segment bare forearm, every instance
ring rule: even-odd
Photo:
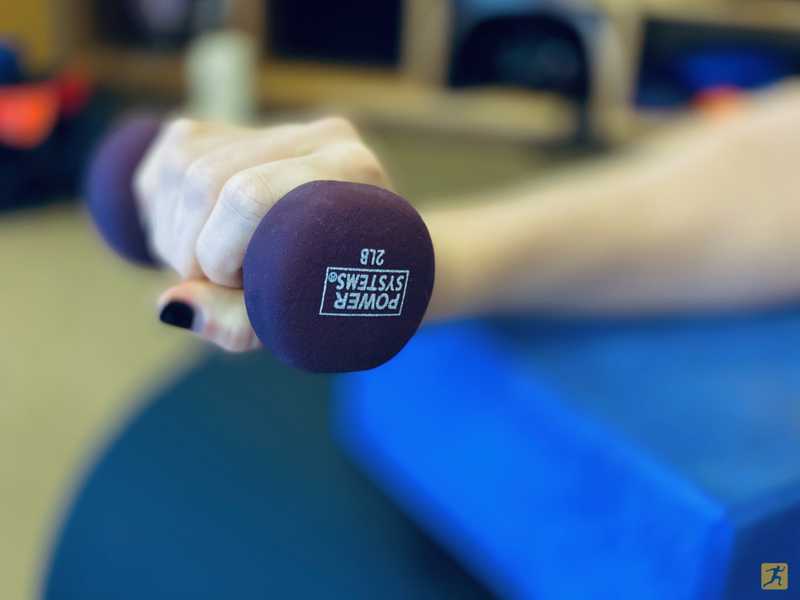
[[[800,292],[800,237],[794,234],[800,224],[800,211],[792,195],[795,174],[790,160],[780,166],[781,157],[754,154],[751,148],[736,149],[737,133],[693,125],[664,141],[644,148],[631,156],[602,162],[587,171],[543,186],[522,186],[476,205],[431,211],[426,216],[437,252],[437,282],[428,316],[432,319],[488,312],[532,311],[552,313],[593,314],[641,313],[729,308],[783,300]]]
[[[641,257],[648,228],[632,210],[620,210],[618,196],[602,197],[574,186],[542,189],[531,185],[510,191],[484,205],[438,210],[426,215],[437,253],[437,281],[429,313],[430,319],[487,312],[521,311],[598,311],[598,295],[607,293],[609,284],[630,269],[633,257]]]

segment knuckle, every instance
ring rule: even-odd
[[[361,165],[362,177],[365,182],[377,185],[385,184],[386,177],[382,166],[375,155],[370,151],[368,149],[364,148],[366,152],[363,157]]]
[[[311,125],[321,130],[344,136],[357,136],[356,128],[350,120],[340,115],[333,115],[325,117],[314,122]]]
[[[267,207],[271,205],[274,195],[269,182],[269,178],[253,173],[242,172],[229,179],[225,184],[220,194],[219,201],[223,208],[233,212],[242,218],[249,221],[257,221],[262,217]]]
[[[193,160],[186,170],[183,183],[183,198],[189,205],[208,204],[212,201],[214,190],[219,189],[220,185],[219,177],[214,167],[213,162],[204,157]]]
[[[196,120],[186,117],[178,117],[170,122],[164,130],[164,137],[169,139],[185,137],[197,132],[200,128],[200,122]]]
[[[345,178],[349,180],[378,185],[384,183],[385,177],[383,169],[375,154],[361,142],[352,141],[335,144],[331,149],[335,162]]]
[[[189,167],[194,163],[197,158],[196,152],[190,144],[174,142],[171,146],[167,155],[167,159],[164,162],[164,168],[167,173],[178,174],[185,174]]]
[[[260,136],[269,140],[278,139],[293,138],[300,134],[304,127],[301,123],[285,123],[278,125],[268,127],[260,131]]]
[[[168,125],[163,136],[158,144],[159,163],[162,171],[169,173],[173,173],[177,171],[185,171],[197,157],[195,137],[199,135],[203,126],[200,122],[185,118],[180,118]]]

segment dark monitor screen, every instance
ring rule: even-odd
[[[403,13],[403,0],[339,0],[272,0],[267,11],[268,50],[272,55],[285,58],[315,60],[334,63],[348,63],[384,66],[397,66],[400,62]]]

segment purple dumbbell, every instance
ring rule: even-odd
[[[286,363],[314,372],[344,372],[376,368],[397,354],[418,329],[428,305],[434,283],[434,254],[430,235],[421,217],[406,200],[387,190],[369,185],[332,181],[314,181],[295,188],[270,209],[257,228],[247,248],[243,264],[243,284],[246,307],[251,324],[262,343]],[[121,256],[137,264],[157,265],[148,249],[136,209],[132,188],[132,174],[159,130],[159,121],[149,117],[134,117],[111,132],[101,144],[89,168],[86,184],[88,207],[104,240]]]

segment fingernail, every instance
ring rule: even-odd
[[[195,312],[192,306],[184,302],[178,301],[169,301],[161,310],[159,317],[160,321],[166,324],[177,327],[187,329],[192,329],[195,318]]]

